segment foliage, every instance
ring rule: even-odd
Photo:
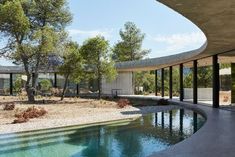
[[[17,77],[15,81],[14,82],[14,87],[13,85],[14,90],[17,94],[21,93],[22,89],[22,78],[21,77]]]
[[[109,51],[109,45],[108,41],[105,40],[104,37],[98,36],[89,39],[84,42],[81,48],[81,53],[85,61],[86,66],[87,65],[89,65],[91,66],[86,68],[87,72],[86,75],[90,78],[94,78],[98,80],[98,84],[99,98],[100,100],[101,94],[101,84],[102,78],[106,79],[108,81],[114,80],[117,74],[114,64],[114,63],[111,59]]]
[[[44,79],[40,81],[41,89],[43,91],[49,91],[52,86],[52,84],[50,80],[48,79]]]
[[[135,87],[143,87],[144,92],[151,93],[153,93],[155,90],[155,74],[154,74],[150,72],[138,72],[134,73],[135,77],[134,76],[135,80]],[[137,90],[136,92],[138,94],[139,94]]]
[[[134,23],[130,22],[126,22],[124,26],[124,30],[120,30],[120,33],[121,41],[117,41],[119,42],[114,46],[113,50],[114,54],[113,55],[113,59],[116,61],[126,61],[139,60],[146,56],[150,51],[151,50],[143,50],[142,48],[142,44],[145,37],[145,34],[141,33],[141,31]]]
[[[63,100],[67,86],[68,82],[68,80],[71,80],[76,83],[79,83],[82,77],[84,77],[83,59],[80,53],[79,47],[77,43],[71,41],[67,43],[65,47],[65,52],[63,58],[63,64],[57,69],[59,69],[59,73],[65,77],[65,81],[63,91],[61,96],[61,100]]]
[[[26,87],[26,91],[28,96],[28,100],[32,102],[34,101],[34,93],[38,76],[39,70],[44,68],[48,69],[49,56],[54,55],[59,55],[61,49],[60,47],[63,43],[66,37],[66,33],[64,31],[65,26],[71,22],[71,16],[68,10],[66,0],[52,0],[54,1],[42,0],[33,1],[29,0],[5,0],[0,2],[0,32],[4,38],[7,43],[0,53],[8,57],[16,63],[23,66],[27,76]],[[34,77],[31,76],[34,72]]]

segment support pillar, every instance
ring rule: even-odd
[[[162,68],[161,71],[161,94],[163,98],[164,96],[164,68]]]
[[[155,70],[155,96],[157,96],[157,93],[158,87],[157,87],[158,85],[157,80],[158,82],[157,76],[158,78],[158,73],[157,75],[158,70]]]
[[[169,97],[171,100],[173,96],[172,92],[173,88],[172,77],[172,66],[170,66],[169,69]]]
[[[13,75],[14,74],[10,73],[10,95],[13,95]]]
[[[193,63],[193,103],[196,104],[198,103],[198,94],[197,79],[197,60],[194,60]]]
[[[179,69],[179,76],[180,74],[179,78],[180,76],[180,82],[179,80],[180,84],[180,101],[183,101],[184,97],[183,84],[183,64],[180,64]]]
[[[220,88],[219,73],[219,66],[218,59],[218,55],[214,55],[212,61],[213,59],[213,108],[218,108],[219,106],[219,92]]]

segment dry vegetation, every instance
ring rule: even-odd
[[[116,111],[121,109],[125,107],[130,104],[128,100],[120,100],[117,102],[105,100],[82,99],[80,98],[65,98],[64,101],[60,101],[58,97],[38,97],[37,104],[27,104],[26,97],[22,97],[0,96],[0,125],[15,123],[33,122],[48,121],[58,119],[64,120],[69,119],[75,119],[81,117],[89,117],[89,115],[94,116],[94,114],[101,114]]]

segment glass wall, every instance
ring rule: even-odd
[[[173,66],[172,69],[172,87],[173,85],[172,90],[173,99],[179,99],[179,94],[180,96],[179,90],[179,86],[180,88],[179,83],[180,83],[179,80],[179,66]]]
[[[23,78],[21,74],[12,74],[13,86],[13,95],[16,95],[22,92],[22,90],[24,87],[26,80],[23,80]]]
[[[10,74],[0,74],[0,95],[10,95]]]
[[[157,70],[157,96],[161,96],[162,94],[162,87],[161,74],[161,69]]]
[[[225,53],[218,56],[218,59],[220,67],[220,72],[219,70],[220,78],[220,97],[219,95],[220,105],[222,107],[226,107],[235,103],[235,53],[233,52],[228,52],[230,53]]]
[[[164,97],[169,98],[169,68],[165,68],[164,71]]]
[[[213,87],[212,85],[213,81],[213,77],[212,62],[212,57],[207,57],[209,58],[206,58],[198,60],[198,81],[197,79],[198,85],[198,102],[201,103],[206,104],[212,106]]]
[[[186,62],[188,63],[184,63],[183,66],[183,85],[184,101],[188,101],[192,102],[193,100],[193,62]]]

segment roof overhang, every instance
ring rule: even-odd
[[[157,0],[161,3],[176,11],[191,21],[200,28],[205,35],[207,39],[206,43],[198,49],[191,51],[169,56],[157,58],[147,59],[138,61],[122,62],[116,64],[118,71],[128,71],[149,70],[153,70],[178,64],[194,60],[213,55],[228,52],[234,53],[235,49],[235,0],[222,0],[218,1],[210,0],[189,0],[185,1],[179,0]]]

